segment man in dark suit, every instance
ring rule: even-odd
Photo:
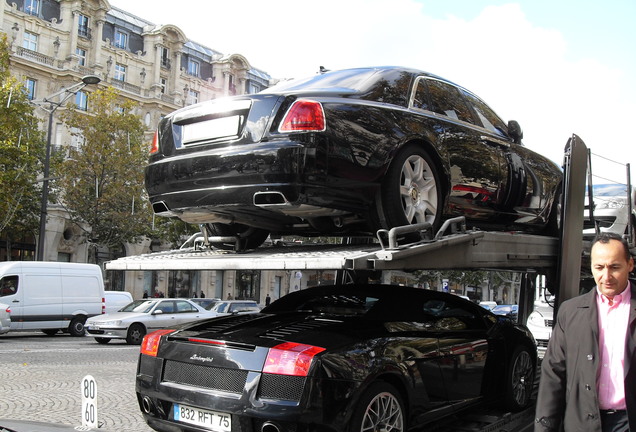
[[[536,412],[535,431],[584,431],[623,432],[636,431],[636,284],[627,278],[635,266],[627,244],[619,235],[602,233],[593,241],[591,252],[591,266],[596,285],[590,292],[566,301],[561,305],[547,351],[542,363],[541,376]]]

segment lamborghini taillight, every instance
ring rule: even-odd
[[[270,348],[263,368],[263,372],[273,374],[299,376],[307,376],[314,357],[321,352],[325,350],[325,348],[296,343],[287,342]]]
[[[175,331],[170,329],[160,329],[162,330],[157,330],[144,336],[141,346],[140,350],[141,354],[156,357],[157,355],[162,335],[163,336],[169,334]]]

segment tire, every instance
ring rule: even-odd
[[[380,199],[376,209],[381,228],[390,229],[395,227],[427,222],[431,224],[434,234],[441,224],[443,197],[441,181],[438,169],[432,158],[423,149],[410,145],[397,155],[392,162],[382,184]]]
[[[95,341],[100,344],[108,344],[111,340],[111,338],[109,338],[95,337]]]
[[[68,328],[68,330],[71,336],[78,337],[85,336],[85,328],[84,326],[86,321],[86,317],[80,316],[76,316],[78,317],[73,318]]]
[[[406,419],[406,415],[402,398],[397,389],[392,385],[388,383],[379,381],[371,385],[364,393],[360,399],[354,411],[349,432],[370,432],[374,431],[393,432],[402,432],[407,430]]]
[[[140,345],[142,341],[144,336],[146,335],[146,329],[142,324],[136,323],[130,326],[127,333],[126,342],[132,345]]]
[[[215,242],[211,243],[215,248],[226,250],[232,250],[236,249],[240,250],[255,249],[262,245],[269,235],[269,231],[262,229],[239,224],[232,224],[210,223],[206,225],[210,235],[213,236],[235,236],[239,237],[239,245],[235,245],[233,242]]]
[[[536,369],[536,364],[528,348],[524,346],[518,346],[511,356],[506,377],[504,393],[505,397],[505,407],[513,411],[518,411],[523,409],[530,405],[533,386]]]
[[[41,331],[47,335],[49,336],[53,336],[57,334],[59,331],[59,329],[42,329]]]

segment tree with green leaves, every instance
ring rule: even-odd
[[[34,238],[37,231],[40,207],[41,185],[38,180],[41,170],[45,146],[44,134],[38,128],[39,121],[34,114],[35,108],[29,101],[23,84],[9,73],[9,49],[5,34],[0,39],[0,231],[9,251],[11,242],[26,236]]]
[[[136,243],[151,235],[152,214],[143,184],[143,173],[148,151],[144,139],[144,129],[140,117],[133,114],[134,102],[129,100],[122,100],[114,89],[112,87],[91,93],[90,102],[91,111],[87,112],[71,107],[62,116],[66,125],[81,144],[76,147],[70,147],[68,157],[54,168],[56,178],[54,188],[58,194],[58,200],[68,213],[70,218],[81,230],[91,246],[115,248],[125,243]]]

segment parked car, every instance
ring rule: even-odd
[[[156,431],[205,430],[212,422],[224,431],[237,430],[248,424],[253,431],[318,430],[358,431],[365,430],[406,431],[483,402],[498,403],[516,411],[530,405],[536,365],[536,347],[529,331],[523,326],[495,315],[474,303],[446,293],[401,286],[373,285],[334,285],[314,287],[291,293],[273,302],[260,313],[220,317],[148,334],[142,343],[136,380],[136,392],[146,422]],[[374,427],[362,427],[363,422]]]
[[[197,304],[207,310],[210,310],[215,304],[221,300],[222,299],[216,298],[190,298],[189,300]]]
[[[596,235],[595,224],[599,227],[600,232],[609,232],[621,235],[629,234],[628,229],[630,221],[633,225],[636,220],[636,188],[632,188],[631,193],[628,193],[628,186],[623,184],[596,184],[592,186],[592,196],[594,205],[593,212],[594,222],[590,216],[590,209],[588,189],[586,187],[586,194],[584,216],[584,227],[583,236],[590,239]],[[631,211],[629,207],[629,199],[631,199]],[[635,239],[631,239],[633,243]]]
[[[492,310],[493,314],[499,315],[506,316],[510,318],[514,321],[516,321],[518,316],[518,305],[496,305]]]
[[[245,248],[259,247],[270,233],[312,235],[374,234],[378,229],[418,223],[429,223],[435,231],[446,218],[465,215],[470,226],[499,230],[520,230],[554,234],[558,218],[556,210],[562,172],[555,163],[521,145],[522,131],[517,121],[505,122],[475,94],[443,78],[419,70],[393,67],[375,67],[335,71],[280,83],[260,93],[204,102],[177,110],[160,121],[145,174],[145,184],[155,214],[204,225],[213,236],[239,236]],[[218,239],[213,245],[226,248],[236,247]]]
[[[478,303],[480,304],[479,305],[491,311],[497,306],[497,303],[493,301],[482,301]]]
[[[135,300],[117,312],[90,318],[86,323],[86,329],[89,336],[93,336],[98,343],[104,344],[113,339],[125,339],[128,344],[140,344],[144,336],[149,332],[159,329],[163,329],[168,327],[201,319],[212,316],[208,311],[186,299],[160,298]]]
[[[529,315],[527,322],[527,326],[533,335],[535,339],[537,346],[539,357],[542,359],[546,351],[553,327],[553,319],[554,309],[552,305],[545,302],[535,302],[534,308],[533,312]]]
[[[11,330],[11,311],[10,306],[6,304],[0,303],[0,334],[5,334]]]
[[[105,299],[105,313],[107,314],[119,311],[120,309],[129,304],[133,301],[132,295],[128,292],[124,291],[104,291]]]
[[[247,314],[260,312],[261,308],[254,300],[225,300],[223,301],[219,301],[209,308],[208,310],[217,316],[220,316],[236,314]]]

